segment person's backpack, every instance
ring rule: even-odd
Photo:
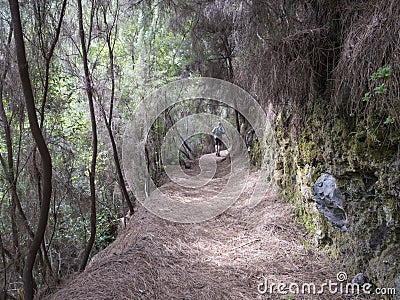
[[[224,132],[223,133],[223,128],[220,126],[216,126],[218,127],[215,127],[213,131],[214,133],[217,137],[221,137],[221,136]]]

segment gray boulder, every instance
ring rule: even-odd
[[[328,174],[324,174],[318,178],[314,184],[311,189],[312,194],[312,198],[316,203],[316,207],[320,213],[322,213],[330,224],[335,227],[339,228],[343,232],[347,230],[346,226],[347,222],[346,214],[343,208],[342,202],[343,196],[337,188],[335,179],[332,175]]]

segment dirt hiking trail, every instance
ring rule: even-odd
[[[345,299],[338,295],[333,295],[326,291],[324,295],[299,294],[295,295],[283,295],[276,292],[261,294],[257,291],[258,286],[264,282],[264,276],[271,283],[296,283],[300,286],[304,283],[314,283],[318,286],[328,280],[336,281],[337,270],[326,256],[304,246],[304,234],[293,221],[293,214],[289,206],[274,194],[267,195],[259,205],[251,209],[245,203],[255,185],[257,178],[257,171],[251,172],[244,192],[235,204],[222,214],[208,221],[191,224],[174,223],[155,216],[140,205],[135,213],[113,243],[94,257],[84,272],[65,282],[59,290],[46,299],[162,299],[218,299]],[[200,200],[218,192],[230,176],[230,161],[227,152],[223,152],[221,158],[209,153],[217,162],[217,172],[209,184],[205,187],[189,190],[171,182],[161,187],[162,191],[177,199],[195,199]],[[188,175],[196,175],[199,171],[198,166],[187,170]]]

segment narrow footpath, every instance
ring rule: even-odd
[[[62,285],[61,289],[48,297],[48,299],[119,299],[194,299],[198,300],[243,299],[323,299],[332,300],[345,298],[337,294],[330,294],[326,286],[324,294],[316,295],[303,284],[315,285],[317,293],[323,283],[328,281],[337,282],[336,275],[338,271],[328,257],[314,249],[311,242],[295,223],[293,213],[289,206],[274,193],[266,196],[259,205],[251,209],[245,203],[254,188],[258,173],[255,171],[250,173],[246,188],[236,203],[221,215],[208,221],[192,224],[180,224],[164,220],[154,215],[141,206],[112,244],[93,258],[86,271]],[[230,173],[230,159],[225,151],[221,158],[209,153],[217,162],[217,173],[206,187],[187,190],[172,182],[163,185],[161,189],[175,199],[185,201],[192,199],[198,201],[219,191],[228,180]],[[278,292],[278,283],[286,284],[287,289],[291,283],[291,292]],[[186,170],[188,175],[196,175],[199,171],[196,165],[191,169]]]

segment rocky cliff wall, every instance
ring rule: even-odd
[[[297,219],[313,237],[316,244],[321,247],[329,247],[333,256],[338,258],[349,277],[362,272],[378,287],[393,287],[397,282],[397,290],[400,291],[399,283],[400,269],[400,179],[399,132],[392,129],[390,124],[385,125],[377,119],[373,124],[378,125],[372,134],[368,126],[357,125],[354,118],[345,119],[338,116],[331,118],[327,117],[328,103],[322,101],[315,105],[304,122],[296,131],[298,135],[294,136],[290,124],[291,116],[283,111],[279,113],[275,123],[277,140],[279,145],[275,179],[285,198],[294,205]],[[320,179],[325,174],[331,174],[336,186],[335,196],[340,198],[346,224],[344,228],[332,221],[344,216],[337,207],[330,202],[331,211],[326,214],[317,210],[318,205],[315,201],[323,183]]]

